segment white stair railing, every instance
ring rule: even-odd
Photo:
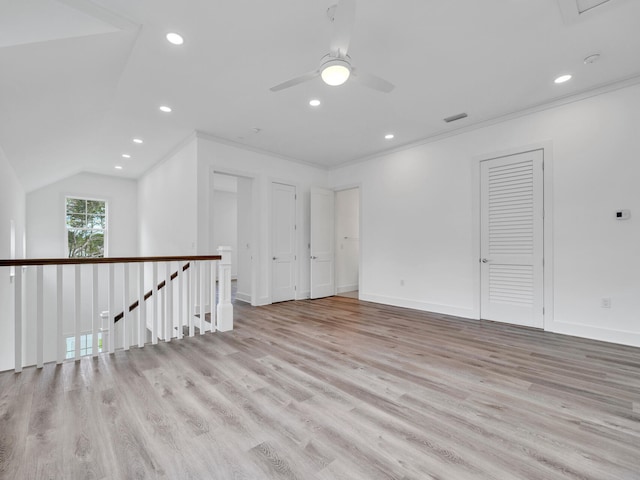
[[[15,371],[20,372],[24,367],[35,364],[39,369],[47,362],[55,361],[59,364],[69,357],[77,360],[86,355],[98,356],[99,351],[113,353],[118,349],[128,350],[131,346],[144,347],[149,330],[153,345],[162,340],[182,339],[186,328],[188,336],[194,336],[198,327],[200,333],[233,330],[233,307],[231,303],[231,280],[230,247],[220,247],[216,256],[193,256],[0,260],[0,274],[13,277],[13,302],[6,307],[14,320]],[[210,306],[210,322],[205,321],[207,301]],[[137,262],[138,268],[132,268]]]

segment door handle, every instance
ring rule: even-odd
[[[482,258],[484,259],[481,259],[482,263],[488,263],[490,260],[486,258]]]
[[[313,260],[318,259],[316,258],[318,257],[314,256],[309,257]]]
[[[277,260],[277,257],[273,256],[275,257],[272,257],[272,260],[275,260],[273,261]]]

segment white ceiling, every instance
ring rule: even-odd
[[[316,68],[321,57],[327,52],[332,28],[325,11],[336,0],[235,0],[231,1],[191,0],[0,0],[0,144],[28,191],[80,171],[138,177],[195,130],[300,161],[330,167],[623,80],[640,77],[640,1],[610,0],[568,21],[563,11],[583,4],[575,0],[359,0],[350,53],[355,66],[393,82],[397,88],[387,95],[350,82],[340,87],[328,87],[319,79],[274,94],[268,88]],[[171,46],[163,37],[172,30],[186,37],[182,47]],[[553,79],[564,72],[575,76],[569,83],[554,85]],[[443,118],[465,111],[469,117],[447,125]],[[600,61],[586,66],[583,59],[591,53],[601,53]],[[157,110],[162,103],[175,109],[168,115]],[[324,103],[314,110],[307,103],[313,97]],[[390,142],[382,137],[389,131],[397,136]],[[133,145],[133,137],[144,138],[144,145]],[[113,170],[116,163],[125,166],[122,171]],[[122,153],[132,154],[131,160],[121,158]]]

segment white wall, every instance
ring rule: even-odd
[[[108,205],[108,257],[137,256],[138,250],[137,182],[133,180],[95,174],[82,173],[57,182],[29,193],[27,197],[27,253],[30,258],[63,258],[67,256],[66,245],[65,210],[65,196],[106,200]]]
[[[340,293],[358,290],[359,258],[359,188],[354,188],[337,191],[335,195],[335,227],[336,243],[335,247],[336,283],[336,291]]]
[[[25,192],[8,160],[0,147],[0,259],[11,259],[11,222],[14,222],[16,235],[15,250],[16,258],[22,258],[24,254],[22,241],[25,227]],[[1,267],[0,273],[0,371],[14,369],[14,320],[12,307],[13,303],[13,289],[9,268]]]
[[[237,278],[238,272],[237,258],[238,246],[238,197],[237,193],[228,191],[214,190],[213,207],[213,236],[212,247],[216,248],[220,246],[229,246],[232,248],[231,257],[232,264],[231,269],[232,278]]]
[[[209,238],[211,234],[209,222],[212,199],[210,195],[211,171],[253,178],[253,188],[254,208],[252,221],[256,228],[253,255],[257,273],[256,285],[257,293],[257,304],[270,304],[270,278],[271,272],[270,237],[270,208],[271,182],[276,181],[297,186],[297,225],[298,229],[297,256],[297,298],[309,298],[309,199],[311,186],[326,186],[328,171],[266,154],[256,152],[220,142],[203,135],[198,135],[198,240],[197,244],[204,247],[198,253],[210,253],[204,250],[210,248]]]
[[[330,172],[330,185],[362,184],[362,257],[361,298],[474,318],[480,317],[476,299],[479,291],[477,233],[474,227],[474,168],[479,157],[536,144],[550,144],[544,156],[553,166],[552,180],[553,210],[553,305],[548,305],[545,326],[548,330],[640,346],[640,249],[640,196],[638,192],[640,139],[640,86],[630,87],[386,155],[367,162],[344,167]],[[629,208],[633,217],[626,221],[615,221],[614,210]],[[600,308],[601,297],[612,297],[612,309]]]
[[[110,176],[82,173],[65,179],[29,193],[27,197],[26,219],[27,225],[27,251],[29,258],[66,258],[65,197],[69,196],[107,200],[108,216],[108,257],[138,256],[138,205],[137,181]],[[44,274],[45,334],[45,338],[55,338],[55,318],[48,316],[56,313],[56,276],[54,267],[47,267]],[[74,284],[74,267],[64,267],[64,334],[71,334],[74,330],[74,300],[72,288]],[[26,364],[35,363],[35,306],[31,301],[26,310],[25,358]],[[99,311],[108,310],[107,267],[101,265],[99,277]],[[82,331],[90,331],[92,315],[91,295],[85,290],[82,294]],[[115,285],[117,310],[122,312],[124,300],[122,294],[121,277],[117,267]],[[91,266],[82,266],[82,286],[88,289],[91,284]],[[55,360],[55,342],[47,342],[45,346],[45,361]],[[35,286],[35,270],[30,268],[25,279],[30,292]],[[133,295],[129,294],[128,304],[133,301]]]
[[[141,256],[184,255],[194,255],[197,250],[197,191],[196,168],[197,156],[196,141],[193,137],[188,143],[168,158],[155,166],[139,180],[138,191],[138,199],[140,226],[139,225],[140,239],[139,248]]]

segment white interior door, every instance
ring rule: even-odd
[[[272,187],[272,219],[271,223],[272,235],[272,302],[280,302],[294,299],[296,287],[295,280],[295,268],[296,260],[295,245],[296,233],[295,210],[296,190],[295,186],[288,185],[273,182]]]
[[[310,268],[311,276],[310,295],[312,299],[335,295],[334,250],[334,201],[335,195],[333,191],[315,187],[311,189],[310,206],[310,249],[311,253]]]
[[[537,150],[494,159],[481,162],[481,318],[491,320],[539,328],[543,326],[543,150]]]

